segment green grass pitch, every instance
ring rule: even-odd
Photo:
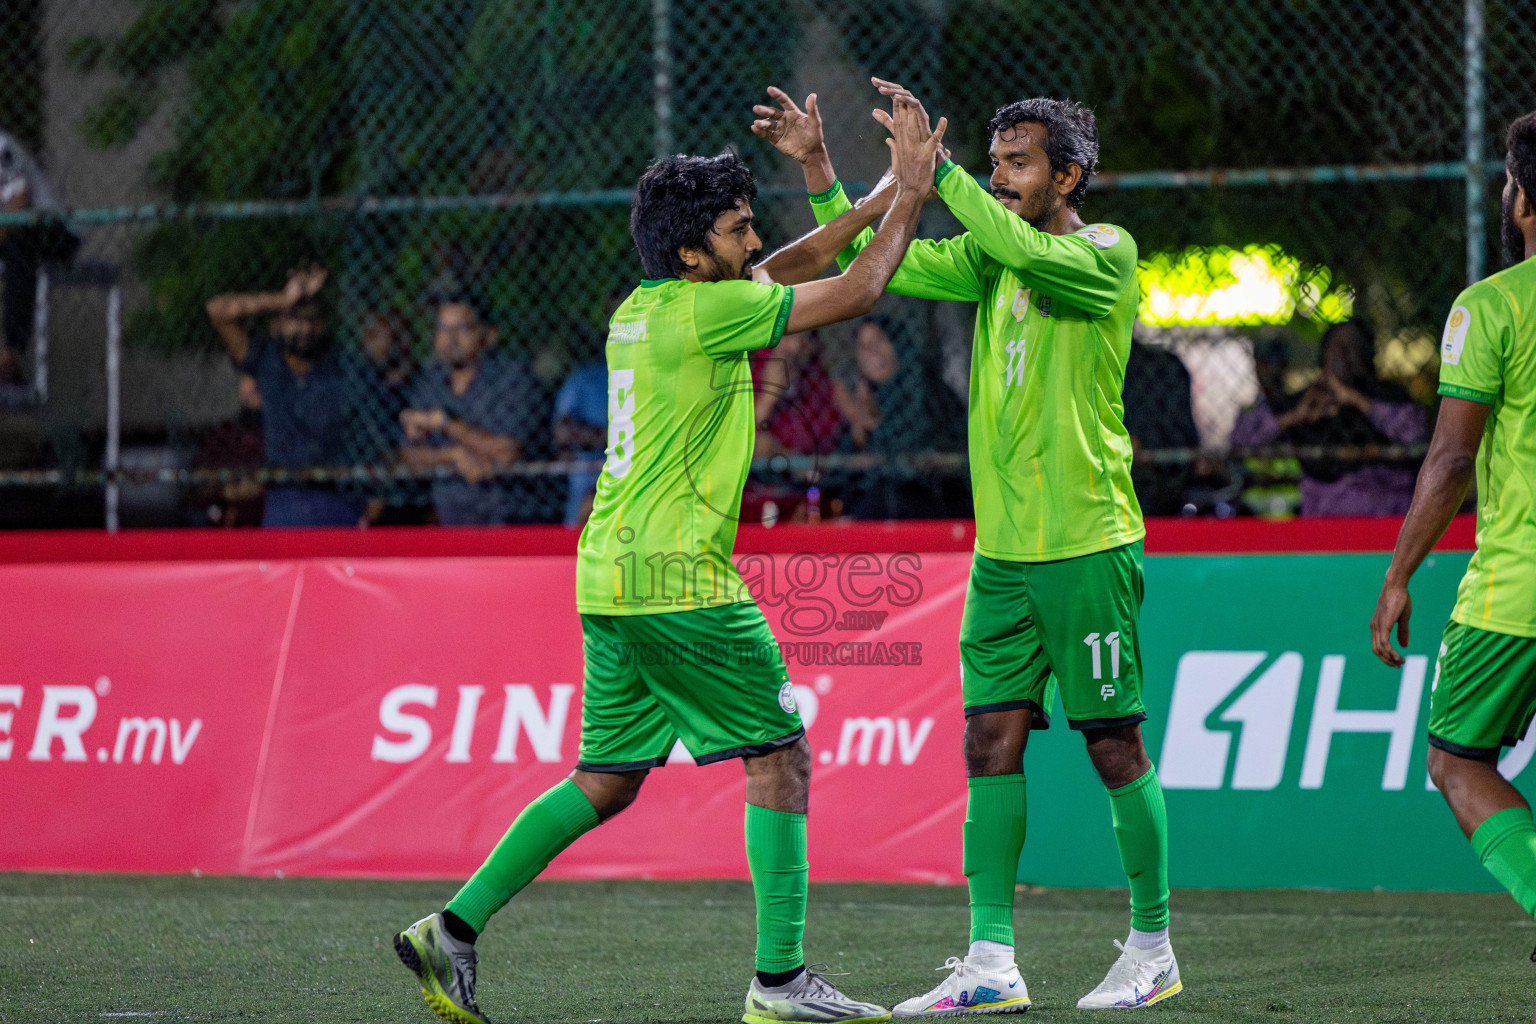
[[[435,1021],[390,947],[391,933],[441,905],[456,886],[439,883],[3,874],[0,882],[0,1020],[24,1022],[354,1022],[424,1024]],[[1186,992],[1136,1017],[1160,1022],[1385,1022],[1528,1021],[1536,1004],[1536,926],[1504,895],[1175,890],[1173,928]],[[480,1002],[493,1022],[736,1022],[751,968],[753,914],[750,888],[739,882],[535,883],[498,916],[481,941]],[[967,919],[964,888],[817,884],[812,890],[807,929],[808,958],[850,973],[837,981],[857,997],[890,1004],[929,988],[946,956],[963,953]],[[1073,1006],[1111,964],[1128,919],[1124,890],[1020,890],[1016,910],[1021,966],[1035,1005],[1026,1020],[1068,1021],[1118,1019],[1116,1011],[1078,1012]]]

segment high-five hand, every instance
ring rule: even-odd
[[[934,183],[935,157],[947,127],[947,119],[941,118],[935,130],[929,131],[927,115],[919,103],[904,96],[895,96],[891,113],[880,110],[875,111],[875,119],[891,131],[893,137],[886,141],[892,152],[891,173],[902,190],[919,190],[926,196]]]
[[[894,100],[900,98],[916,105],[922,120],[922,124],[926,127],[930,123],[927,112],[914,93],[900,84],[872,77],[871,81],[881,94]],[[940,146],[936,160],[940,164],[949,158],[949,152]]]
[[[780,106],[755,105],[752,110],[758,117],[750,127],[753,132],[768,141],[784,154],[803,164],[823,153],[825,146],[816,93],[808,95],[804,111],[781,89],[771,86],[767,90],[769,97]]]

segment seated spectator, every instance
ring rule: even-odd
[[[242,406],[261,412],[265,465],[284,468],[331,467],[347,464],[350,417],[346,370],[329,334],[324,307],[316,297],[328,277],[325,269],[315,266],[292,273],[282,292],[219,295],[208,301],[206,311],[241,374],[239,383]],[[262,523],[263,527],[334,527],[358,525],[362,503],[325,483],[275,485],[267,487]],[[246,321],[262,315],[270,317],[268,334],[248,333]]]
[[[392,308],[371,313],[364,319],[358,340],[357,379],[353,382],[357,397],[353,404],[356,414],[353,462],[369,465],[392,463],[397,451],[400,427],[399,414],[404,410],[417,367],[411,344],[412,327],[403,312]],[[421,522],[426,489],[418,481],[392,481],[372,484],[364,518],[371,525],[401,525]]]
[[[1143,453],[1150,449],[1198,449],[1200,441],[1191,406],[1191,377],[1182,360],[1173,352],[1133,340],[1127,363],[1123,388],[1124,420],[1135,454],[1132,473],[1134,489],[1144,514],[1155,516],[1177,515],[1184,511],[1187,490],[1195,474],[1194,462],[1154,462]]]
[[[32,225],[17,227],[0,226],[0,262],[3,266],[5,290],[2,332],[5,347],[17,356],[28,349],[35,327],[36,292],[38,269],[44,262],[57,261],[66,263],[73,260],[81,241],[60,220],[51,219]],[[7,212],[31,210],[59,213],[64,209],[63,203],[36,162],[12,136],[0,132],[0,208]]]
[[[491,349],[499,335],[478,301],[462,293],[438,300],[434,339],[435,357],[417,375],[408,406],[400,415],[406,443],[399,454],[406,465],[419,469],[448,468],[452,473],[432,479],[432,499],[438,522],[445,525],[497,524],[531,519],[528,492],[496,478],[498,473],[518,462],[524,451],[538,407],[533,378],[522,364]]]
[[[756,459],[767,459],[766,470],[761,462],[746,486],[742,506],[742,516],[770,523],[779,520],[795,522],[820,521],[824,506],[830,515],[837,515],[841,500],[835,493],[823,493],[826,486],[819,457],[808,466],[803,459],[793,464],[781,456],[822,456],[837,446],[842,424],[832,380],[821,360],[822,344],[815,331],[784,335],[777,347],[753,352],[751,362],[756,437],[753,451]]]
[[[1290,519],[1298,513],[1301,501],[1300,486],[1301,466],[1294,458],[1247,458],[1242,463],[1240,503],[1248,511],[1263,518]],[[1292,408],[1297,398],[1286,391],[1285,380],[1289,368],[1284,344],[1276,338],[1255,342],[1253,349],[1254,366],[1259,395],[1255,404],[1239,413],[1229,440],[1229,444],[1245,446],[1253,442],[1237,440],[1260,436],[1265,423]]]
[[[1230,441],[1234,446],[1247,447],[1281,442],[1306,448],[1419,443],[1428,438],[1427,413],[1397,385],[1380,380],[1375,371],[1375,336],[1366,322],[1356,319],[1328,328],[1320,349],[1321,375],[1297,399],[1274,399],[1285,407],[1276,412],[1268,396],[1239,419]],[[1416,475],[1412,465],[1338,456],[1302,459],[1301,514],[1307,516],[1404,515],[1411,499]]]
[[[784,335],[777,348],[754,351],[751,366],[754,379],[754,412],[757,425],[757,455],[828,453],[835,447],[842,422],[833,382],[821,360],[821,339],[816,331]]]
[[[608,380],[606,363],[602,351],[603,336],[593,334],[582,337],[586,360],[571,370],[556,395],[554,413],[554,440],[561,460],[602,462],[607,444],[608,407]],[[567,528],[581,529],[590,514],[600,469],[572,471],[567,478],[568,488],[563,523]]]
[[[844,442],[854,452],[878,453],[887,456],[887,465],[856,480],[849,488],[845,507],[852,517],[877,519],[931,517],[939,514],[943,502],[937,491],[890,461],[892,457],[927,450],[931,447],[930,424],[925,405],[926,387],[917,353],[880,318],[872,317],[862,320],[855,330],[855,373],[834,385],[835,402],[849,425]]]
[[[909,452],[921,449],[928,434],[928,420],[923,403],[925,388],[916,355],[907,345],[899,347],[886,323],[881,319],[870,317],[861,321],[855,331],[855,374],[836,382],[834,392],[836,404],[849,425],[848,442],[855,451]]]

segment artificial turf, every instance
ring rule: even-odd
[[[196,1021],[423,1024],[435,1021],[389,944],[392,933],[441,905],[456,887],[449,883],[0,874],[0,1021],[192,1022]],[[1186,992],[1142,1013],[1150,1021],[1354,1022],[1528,1021],[1536,1004],[1536,925],[1505,895],[1175,890],[1172,927]],[[753,922],[751,888],[740,882],[535,883],[494,919],[480,943],[480,1004],[493,1022],[736,1021],[752,966]],[[962,888],[827,884],[812,886],[805,951],[847,977],[834,980],[851,995],[889,1005],[927,989],[942,976],[932,969],[965,950],[967,916]],[[1017,896],[1018,959],[1035,1005],[1026,1020],[1102,1020],[1106,1012],[1077,1012],[1075,1000],[1096,984],[1117,954],[1110,940],[1123,937],[1128,915],[1124,890],[1020,890]]]

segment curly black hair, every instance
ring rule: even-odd
[[[1527,196],[1536,202],[1536,110],[1514,120],[1509,126],[1506,136],[1506,167],[1518,186],[1526,191]]]
[[[739,200],[754,201],[758,190],[750,170],[734,152],[727,151],[713,157],[679,156],[659,161],[648,168],[637,183],[630,218],[630,230],[648,279],[683,277],[687,270],[679,255],[679,248],[694,248],[712,252],[709,235],[718,216],[734,208]]]
[[[1021,123],[1029,122],[1041,124],[1048,131],[1044,146],[1053,176],[1065,171],[1074,163],[1082,169],[1082,175],[1077,184],[1065,198],[1065,202],[1074,209],[1080,208],[1086,194],[1090,179],[1097,169],[1098,141],[1095,115],[1087,106],[1071,101],[1042,98],[1033,98],[1015,102],[999,108],[987,125],[989,138],[1012,129]]]

